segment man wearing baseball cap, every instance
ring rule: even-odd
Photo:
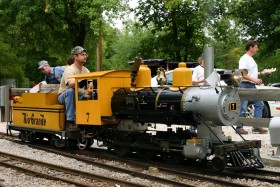
[[[72,130],[76,130],[77,128],[75,124],[75,79],[70,77],[75,75],[85,73],[89,73],[89,71],[86,67],[82,66],[86,63],[87,57],[86,49],[80,46],[76,46],[76,47],[72,49],[71,54],[72,54],[74,59],[74,63],[68,67],[66,69],[62,77],[59,90],[58,93],[59,94],[58,98],[58,102],[61,104],[65,104],[66,116],[66,129],[71,131]],[[83,94],[84,93],[79,93],[78,95],[80,100],[82,98]]]
[[[60,84],[60,81],[63,73],[65,69],[64,67],[58,66],[54,67],[50,67],[50,66],[46,60],[43,60],[38,63],[39,67],[38,68],[41,72],[45,74],[45,80],[47,83],[48,84]]]

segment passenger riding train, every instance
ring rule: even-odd
[[[57,99],[58,95],[53,89],[41,91],[37,93],[24,93],[16,99],[12,107],[12,121],[7,127],[9,131],[14,130],[19,131],[19,138],[25,142],[31,142],[38,139],[48,141],[58,147],[71,147],[75,146],[83,150],[90,146],[95,142],[99,145],[115,151],[117,155],[123,157],[132,152],[136,152],[141,158],[148,159],[155,155],[159,155],[169,162],[175,162],[181,159],[191,159],[195,161],[210,162],[215,170],[222,170],[226,168],[240,169],[257,168],[263,167],[259,152],[261,145],[260,140],[232,141],[230,137],[226,137],[222,130],[222,126],[234,126],[239,117],[240,98],[233,83],[228,86],[215,86],[211,85],[197,86],[192,86],[191,70],[187,68],[185,63],[179,63],[173,74],[173,86],[151,87],[151,73],[147,65],[141,64],[142,58],[136,58],[132,71],[126,70],[113,70],[87,73],[74,76],[76,82],[75,87],[76,93],[76,125],[79,130],[71,131],[65,130],[65,110],[64,105],[59,105]],[[233,74],[220,77],[229,83],[233,80]],[[80,101],[77,96],[79,90],[83,90],[84,96]],[[197,126],[197,132],[190,132],[188,126]],[[156,126],[165,128],[151,128]]]

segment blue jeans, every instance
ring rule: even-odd
[[[58,102],[61,104],[65,104],[66,118],[67,121],[75,121],[75,90],[73,88],[69,88],[63,92],[58,96]],[[83,95],[79,95],[79,99],[82,99]]]
[[[264,105],[263,101],[252,101],[254,105],[254,118],[262,118],[262,110],[263,112]],[[246,117],[246,114],[248,102],[247,100],[241,100],[240,115],[240,117]],[[239,88],[245,88],[256,89],[256,88],[255,84],[247,82],[242,82],[239,84]],[[236,129],[240,129],[243,128],[243,125],[239,124]]]

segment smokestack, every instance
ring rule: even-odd
[[[205,79],[203,80],[206,80],[207,76],[208,78],[209,76],[214,70],[214,48],[209,46],[205,46],[203,52],[203,57],[205,61],[204,70],[204,77]],[[208,82],[204,81],[205,86],[207,83]]]

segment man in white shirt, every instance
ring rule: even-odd
[[[246,46],[246,53],[240,58],[239,63],[239,69],[242,69],[242,80],[240,84],[239,83],[239,88],[245,88],[256,89],[256,85],[258,85],[262,84],[262,80],[258,78],[258,75],[261,74],[263,75],[267,73],[263,72],[258,72],[258,66],[252,56],[256,54],[259,49],[259,45],[257,41],[251,40],[249,40]],[[264,105],[265,104],[261,101],[254,101],[254,117],[257,118],[262,118],[262,113]],[[240,115],[240,117],[246,117],[246,111],[247,109],[248,101],[244,100],[241,100]],[[263,128],[254,128],[253,127],[252,132],[263,134],[267,133],[267,130]],[[238,133],[243,134],[248,134],[248,132],[247,131],[243,129],[243,125],[238,125],[236,129]]]
[[[193,85],[203,85],[204,83],[204,69],[205,61],[201,55],[198,59],[198,63],[199,61],[200,65],[196,66],[193,71],[192,77],[192,81]]]
[[[202,54],[198,59],[198,61],[200,65],[196,66],[193,70],[192,75],[192,84],[195,85],[204,85],[204,69],[205,61],[202,56]],[[191,126],[189,130],[193,133],[197,132],[196,131],[196,127],[195,126]]]

